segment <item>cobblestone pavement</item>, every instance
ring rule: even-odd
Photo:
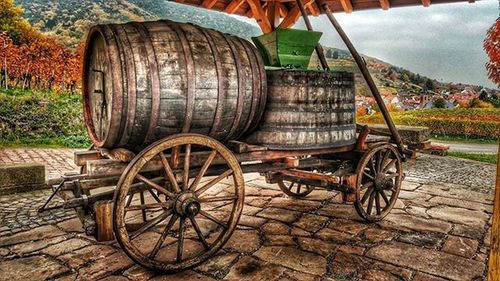
[[[98,243],[92,238],[84,235],[81,224],[71,210],[64,213],[52,213],[45,219],[31,211],[43,202],[37,198],[47,195],[47,191],[5,196],[0,201],[1,206],[10,205],[10,209],[3,207],[0,212],[10,214],[15,210],[26,216],[25,220],[38,222],[34,225],[19,223],[27,226],[28,231],[6,229],[3,223],[0,238],[0,280],[42,280],[46,279],[67,280],[258,280],[439,280],[481,280],[485,278],[493,197],[490,193],[471,191],[469,186],[450,183],[433,183],[431,178],[417,178],[421,173],[415,168],[404,184],[395,208],[382,222],[371,224],[364,223],[359,220],[352,205],[342,203],[339,194],[322,190],[314,191],[304,199],[292,199],[286,196],[274,185],[266,184],[262,178],[255,174],[246,174],[246,193],[244,209],[237,229],[230,240],[216,256],[194,269],[171,275],[163,275],[146,270],[134,264],[120,249],[117,243]],[[447,180],[444,175],[438,179]]]
[[[81,150],[82,149],[50,148],[0,148],[0,165],[3,164],[22,163],[33,162],[44,164],[46,168],[46,179],[57,178],[67,172],[75,171],[78,169],[73,162],[73,155],[75,151]]]

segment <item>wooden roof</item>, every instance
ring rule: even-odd
[[[292,27],[301,15],[300,11],[296,4],[296,0],[171,0],[171,1],[229,13],[256,19],[262,30],[266,33],[278,28],[276,27],[287,28]],[[417,6],[422,6],[427,7],[432,4],[436,4],[458,2],[474,2],[474,0],[301,0],[308,14],[315,16],[319,16],[322,12],[319,6],[319,3],[327,4],[332,12],[344,12],[349,13],[361,10],[372,9],[381,9],[386,10],[394,7]]]

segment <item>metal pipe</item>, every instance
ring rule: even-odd
[[[348,49],[352,55],[371,91],[378,105],[386,123],[391,133],[395,143],[400,153],[402,158],[405,158],[405,150],[402,143],[402,140],[396,128],[374,81],[373,80],[363,59],[357,51],[354,46],[333,15],[330,9],[326,3],[322,2],[320,6],[324,11],[330,21],[346,45]]]
[[[329,71],[329,67],[326,60],[323,49],[319,41],[315,48],[319,60],[323,70]],[[297,5],[299,8],[305,23],[308,30],[309,31],[313,31],[313,29],[308,17],[307,13],[301,0],[296,0]]]

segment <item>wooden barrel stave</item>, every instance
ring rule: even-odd
[[[263,65],[255,48],[246,41],[229,35],[187,24],[181,24],[168,21],[96,26],[92,29],[87,42],[84,81],[84,102],[86,123],[92,139],[96,146],[109,148],[124,147],[133,150],[138,150],[155,140],[174,134],[184,132],[198,132],[223,141],[238,138],[251,128],[262,114],[261,104],[265,103],[266,91],[265,79],[262,81]],[[106,95],[104,99],[112,104],[101,121],[100,117],[99,97],[93,97],[95,75],[89,72],[89,68],[99,65],[100,61],[105,72]],[[102,121],[109,122],[108,127],[99,127],[95,125]],[[94,46],[98,40],[106,41],[99,46]],[[103,37],[93,38],[92,34],[98,34]]]
[[[268,97],[264,115],[256,131],[246,138],[248,143],[263,145],[275,149],[309,149],[335,147],[354,144],[356,140],[355,127],[354,80],[352,73],[346,73],[280,70],[270,70],[267,75],[268,79]]]

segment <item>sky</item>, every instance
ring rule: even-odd
[[[473,3],[463,2],[448,4],[436,4],[426,8],[421,6],[398,8],[392,8],[385,11],[380,9],[376,10],[357,11],[350,14],[336,13],[335,16],[359,52],[443,82],[458,82],[475,84],[493,88],[497,87],[488,79],[485,67],[487,56],[482,47],[486,32],[499,15],[499,0],[484,0]],[[340,38],[331,25],[325,15],[310,18],[314,30],[323,32],[321,43],[326,46],[331,46],[345,48]],[[293,28],[305,29],[302,18]]]

